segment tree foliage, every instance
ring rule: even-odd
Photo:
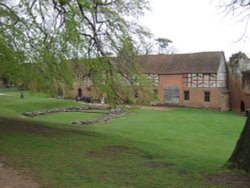
[[[4,48],[2,58],[5,57],[5,60],[1,62],[6,67],[5,71],[0,72],[3,75],[11,72],[9,67],[13,67],[13,70],[19,70],[19,63],[23,70],[24,75],[9,73],[8,78],[17,80],[42,90],[52,88],[54,82],[63,82],[69,85],[72,81],[72,74],[69,61],[73,59],[88,58],[94,59],[94,61],[88,61],[85,66],[87,67],[88,74],[94,82],[93,82],[103,93],[114,93],[109,97],[115,102],[120,93],[122,84],[117,83],[120,80],[127,80],[124,73],[118,69],[117,63],[113,63],[111,57],[118,57],[124,47],[124,42],[129,41],[132,47],[137,43],[134,41],[142,41],[149,33],[141,26],[137,24],[136,19],[143,14],[145,10],[149,9],[148,4],[148,0],[18,0],[2,0],[0,3],[0,40],[1,48]],[[133,70],[137,70],[137,66],[130,66],[133,77],[139,72]],[[106,87],[98,87],[104,83]]]
[[[158,46],[158,52],[159,54],[166,53],[167,53],[167,47],[170,45],[168,44],[173,42],[172,41],[166,38],[158,38],[154,40],[157,42]]]
[[[153,98],[153,83],[149,80],[142,74],[141,69],[139,64],[140,58],[136,49],[133,45],[133,41],[127,38],[122,41],[122,46],[119,51],[118,55],[115,57],[110,57],[88,58],[77,60],[76,58],[74,62],[74,67],[76,75],[79,79],[84,78],[91,78],[91,83],[93,83],[91,89],[96,96],[94,97],[103,97],[107,98],[107,102],[115,104],[120,104],[142,102],[150,102]],[[141,92],[140,99],[134,100],[134,93]],[[93,66],[100,66],[95,63],[100,61],[102,62],[102,68],[97,68]]]

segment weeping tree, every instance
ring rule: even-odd
[[[117,56],[113,57],[105,56],[107,57],[94,58],[74,59],[73,63],[73,67],[75,75],[78,80],[91,78],[91,91],[93,91],[92,95],[94,98],[103,97],[107,99],[109,103],[118,104],[124,104],[140,102],[148,103],[152,100],[154,96],[153,89],[153,85],[152,81],[146,78],[142,73],[140,65],[140,57],[137,50],[138,50],[133,43],[133,40],[129,38],[125,38],[122,42],[121,49],[120,47]],[[92,66],[98,65],[95,63],[100,61],[105,63],[105,60],[113,66],[111,67],[107,66],[104,64],[102,68],[98,69]],[[113,73],[112,78],[106,77],[111,68]],[[140,99],[135,100],[134,95],[139,92],[140,94]],[[112,87],[112,90],[108,89]],[[115,101],[111,100],[115,99]]]
[[[236,169],[243,170],[249,173],[250,171],[250,117],[248,113],[247,121],[246,119],[245,125],[238,140],[233,152],[226,164],[227,167]],[[250,1],[248,0],[224,0],[222,8],[226,8],[226,12],[229,14],[233,13],[233,15],[234,15],[241,18],[246,23],[246,27],[244,32],[244,36],[246,33],[248,24],[250,16],[249,11],[250,13]]]
[[[70,77],[68,69],[61,52],[56,48],[54,40],[56,41],[55,37],[52,32],[48,31],[45,27],[43,28],[37,20],[40,20],[39,16],[36,16],[36,11],[32,11],[33,8],[28,5],[30,4],[23,1],[18,2],[16,1],[0,1],[0,32],[1,48],[5,49],[3,53],[1,62],[3,70],[0,74],[13,82],[18,86],[31,86],[38,90],[44,90],[48,91],[52,89],[53,85],[53,79],[64,81],[69,84]],[[65,75],[62,77],[58,74],[63,67],[65,67],[61,72]]]
[[[122,101],[129,102],[129,103],[138,102],[144,102],[148,103],[151,102],[154,96],[153,89],[153,82],[142,75],[139,62],[140,61],[140,57],[138,56],[138,52],[136,47],[135,47],[131,38],[126,38],[126,39],[122,41],[122,47],[119,52],[115,62],[117,62],[117,68],[119,78],[116,79],[120,79],[123,84],[124,86],[120,93],[123,93],[123,97]],[[133,85],[135,87],[130,87],[126,86],[127,82],[129,85]],[[135,100],[134,96],[136,96],[137,94],[138,99]],[[139,100],[143,98],[143,101]],[[121,80],[121,78],[124,78],[124,79]],[[120,75],[122,75],[122,77],[119,76]]]
[[[8,78],[16,72],[15,69],[15,67],[19,65],[22,61],[22,55],[17,52],[15,52],[12,48],[7,45],[6,44],[2,38],[0,38],[0,65],[1,69],[0,70],[0,74],[1,78]]]
[[[38,90],[53,90],[54,83],[62,83],[70,87],[74,78],[70,61],[73,59],[93,59],[85,62],[86,74],[93,82],[100,92],[105,93],[111,102],[117,103],[123,99],[123,84],[135,87],[138,83],[127,82],[127,75],[131,77],[138,77],[139,73],[137,64],[133,62],[128,71],[132,74],[124,74],[118,67],[118,63],[114,63],[114,57],[118,57],[120,52],[123,47],[124,41],[129,40],[136,46],[136,41],[140,41],[150,34],[141,26],[137,24],[137,18],[143,14],[145,10],[149,9],[148,0],[18,0],[2,0],[0,3],[0,41],[1,47],[5,49],[0,56],[2,63],[5,68],[0,74],[8,76],[8,79],[15,80],[16,83],[21,83]]]

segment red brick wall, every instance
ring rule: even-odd
[[[175,85],[175,86],[179,87],[180,91],[180,102],[182,105],[181,99],[183,99],[183,91],[182,93],[184,84],[183,81],[183,75],[181,74],[179,75],[160,75],[159,88],[159,97],[161,102],[164,103],[164,90],[167,86],[171,86]]]
[[[221,93],[220,89],[216,88],[186,88],[187,92],[188,90],[190,94],[190,100],[188,101],[184,101],[183,105],[185,106],[198,107],[211,108],[215,108],[219,109],[222,107],[221,98]],[[209,92],[210,94],[210,101],[208,102],[204,101],[204,94],[205,92]]]
[[[229,87],[231,92],[230,97],[231,106],[232,110],[240,112],[241,111],[241,107],[240,106],[242,100],[245,104],[245,109],[248,108],[250,108],[250,94],[248,94],[243,90],[242,85],[242,78],[240,77],[236,77],[232,72],[231,68],[229,66]]]
[[[160,75],[159,90],[159,92],[160,102],[164,104],[164,89],[168,86],[172,86],[174,85],[180,88],[180,95],[179,104],[180,106],[199,107],[210,108],[214,108],[224,110],[228,110],[229,108],[229,95],[228,93],[224,93],[221,91],[225,88],[190,88],[186,87],[187,83],[185,83],[185,75],[182,74],[178,75]],[[204,92],[210,92],[210,102],[205,102],[204,99]],[[190,96],[188,101],[184,100],[184,91],[189,91],[189,96]]]
[[[229,108],[229,94],[227,93],[223,93],[223,89],[226,89],[224,88],[188,88],[186,85],[185,80],[187,79],[183,78],[187,75],[180,74],[178,75],[160,75],[159,78],[159,88],[158,92],[160,101],[163,105],[165,103],[164,94],[164,89],[169,86],[177,86],[180,90],[179,106],[199,107],[204,108],[214,108],[222,110],[228,110]],[[75,83],[74,88],[73,90],[66,92],[68,95],[72,96],[76,96],[78,92],[78,88],[81,88],[84,96],[89,96],[90,94],[84,86],[83,84]],[[210,92],[210,102],[205,102],[204,99],[204,92]],[[188,101],[184,101],[184,91],[189,91],[189,95],[190,97]]]

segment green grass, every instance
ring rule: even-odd
[[[176,161],[178,160],[178,166],[190,170],[212,170],[221,166],[229,156],[235,144],[244,123],[244,117],[230,113],[222,113],[204,110],[184,108],[182,109],[176,109],[168,111],[144,110],[137,111],[135,113],[112,122],[112,123],[104,129],[100,129],[97,125],[88,129],[97,132],[104,132],[108,135],[112,134],[114,135],[123,137],[130,140],[134,140],[139,147],[143,147],[146,152],[158,156],[158,158],[166,159]]]
[[[12,117],[19,116],[24,112],[34,111],[43,110],[60,107],[71,106],[79,106],[79,103],[72,101],[59,99],[51,98],[46,95],[41,93],[38,93],[24,92],[25,99],[20,99],[20,95],[18,92],[11,90],[10,91],[0,90],[0,93],[3,93],[7,95],[5,96],[0,95],[0,115],[3,116],[8,116]]]
[[[60,113],[26,119],[20,117],[22,112],[52,108],[62,106],[69,106],[80,105],[78,103],[29,94],[25,92],[25,99],[19,99],[17,92],[12,92],[7,96],[0,96],[0,153],[8,158],[7,164],[15,168],[24,170],[44,187],[216,187],[224,186],[205,181],[207,175],[218,174],[225,170],[222,167],[230,155],[238,138],[244,124],[245,117],[238,114],[186,108],[179,108],[166,111],[160,110],[133,110],[123,116],[106,123],[100,123],[90,126],[79,126],[69,124],[73,120],[85,120],[100,117],[101,113],[73,113]]]
[[[83,121],[96,119],[101,117],[104,115],[105,111],[95,111],[91,110],[91,112],[64,112],[51,114],[44,116],[37,116],[33,118],[34,120],[46,122],[64,124],[71,124],[72,122],[80,120]]]

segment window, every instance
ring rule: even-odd
[[[210,100],[210,92],[204,92],[204,100],[205,102],[209,102]]]
[[[184,91],[184,100],[189,100],[190,95],[189,97],[189,91]]]

